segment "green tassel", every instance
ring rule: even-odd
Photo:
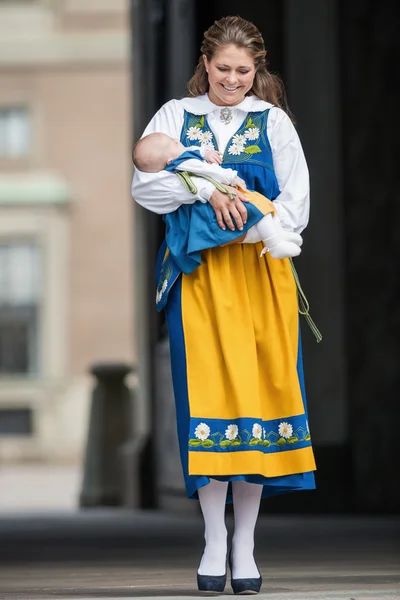
[[[304,316],[310,328],[316,339],[317,343],[321,342],[323,338],[321,333],[309,313],[309,304],[307,299],[301,286],[297,271],[294,266],[293,261],[290,257],[289,259],[290,263],[292,272],[295,280],[297,291],[299,307],[299,313]]]

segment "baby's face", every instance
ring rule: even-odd
[[[179,156],[183,153],[186,149],[182,143],[177,139],[173,138],[171,138],[168,148],[168,161],[176,159]]]

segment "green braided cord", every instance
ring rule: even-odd
[[[185,187],[193,194],[197,194],[198,190],[190,177],[200,177],[209,181],[221,192],[228,195],[231,200],[235,198],[236,194],[231,192],[222,184],[221,184],[209,176],[205,175],[199,175],[194,173],[181,171],[177,171],[176,174],[179,178]]]
[[[309,313],[309,304],[307,299],[301,286],[299,278],[296,270],[293,263],[293,259],[289,258],[290,263],[292,272],[295,280],[297,291],[299,306],[299,313],[304,316],[308,324],[316,339],[317,343],[321,342],[323,338],[318,328],[311,317]]]
[[[228,195],[231,200],[235,198],[237,193],[233,193],[228,190],[224,185],[218,182],[211,177],[207,175],[201,175],[202,178],[207,180],[211,182],[216,188],[217,189],[223,193]],[[188,173],[189,176],[195,176],[193,177],[199,176],[194,173]]]
[[[175,173],[179,178],[187,190],[194,195],[198,193],[198,189],[197,188],[193,182],[190,176],[187,172],[183,172],[179,171]]]

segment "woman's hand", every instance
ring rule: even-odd
[[[225,230],[227,225],[233,232],[235,229],[234,220],[238,229],[243,231],[243,226],[247,221],[247,210],[243,203],[244,202],[249,202],[245,195],[232,186],[224,186],[233,194],[235,194],[235,198],[231,200],[228,195],[215,189],[209,200],[215,212],[218,223],[221,228]]]
[[[247,190],[247,186],[244,180],[237,176],[236,177],[234,183],[234,185],[243,189],[243,190]]]

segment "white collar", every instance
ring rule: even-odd
[[[224,107],[215,104],[209,100],[208,94],[195,97],[186,97],[179,101],[183,106],[184,109],[193,114],[199,115],[208,114],[214,111],[219,110]],[[273,105],[260,99],[256,95],[246,96],[244,100],[237,105],[231,107],[232,109],[239,110],[245,113],[262,111],[272,107]]]

